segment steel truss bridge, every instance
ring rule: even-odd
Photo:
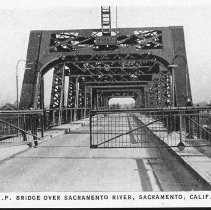
[[[19,107],[21,108],[20,114],[13,113],[19,117],[6,125],[25,135],[29,135],[27,131],[32,123],[32,137],[36,139],[40,129],[43,137],[43,131],[53,126],[71,122],[85,118],[90,116],[90,147],[97,147],[113,140],[122,136],[133,135],[138,130],[143,134],[148,132],[149,125],[153,124],[163,131],[180,132],[179,142],[175,146],[182,142],[182,136],[186,135],[193,139],[193,129],[199,132],[194,136],[201,136],[204,131],[204,138],[210,140],[210,131],[203,127],[210,126],[210,110],[206,108],[201,110],[190,107],[189,112],[187,106],[192,106],[192,99],[187,61],[185,47],[184,31],[182,26],[131,28],[112,28],[110,7],[101,7],[101,29],[31,31],[29,40],[25,71]],[[114,98],[123,98],[128,97],[135,99],[135,110],[118,110],[114,113],[109,110],[109,99]],[[46,109],[44,97],[44,77],[48,71],[53,72],[50,105],[50,109]],[[102,134],[102,126],[107,134],[111,131],[113,137],[107,137],[99,144],[94,141]],[[35,125],[31,116],[36,116]],[[31,115],[26,114],[32,109]],[[68,95],[64,94],[68,88]],[[2,124],[6,122],[4,117]],[[157,124],[157,120],[163,125]],[[27,115],[29,121],[25,120]],[[126,123],[121,126],[121,122]]]
[[[21,109],[31,109],[29,108],[41,109],[45,108],[44,99],[44,75],[49,71],[53,71],[53,79],[50,105],[50,109],[57,109],[68,108],[75,109],[75,119],[78,119],[77,114],[77,109],[97,109],[102,107],[107,108],[109,99],[113,97],[131,97],[135,99],[136,103],[136,107],[148,108],[180,106],[186,106],[188,100],[192,102],[191,92],[185,48],[184,33],[182,26],[136,28],[111,28],[111,20],[110,7],[101,7],[101,29],[62,30],[52,31],[31,31],[29,41],[25,74],[23,81],[20,105]],[[67,102],[64,101],[64,88],[67,77],[69,82],[68,87],[68,91]]]
[[[0,147],[7,147],[2,153],[12,146],[26,144],[30,147],[36,147],[40,144],[45,143],[36,149],[27,151],[25,155],[19,152],[2,165],[2,189],[26,190],[31,189],[41,191],[48,189],[52,191],[77,190],[81,191],[93,189],[107,191],[111,189],[127,191],[129,189],[142,191],[189,190],[210,190],[210,169],[211,123],[211,107],[193,107],[188,68],[185,47],[183,26],[132,28],[112,28],[110,7],[101,7],[101,28],[97,29],[34,31],[30,33],[24,78],[19,106],[21,110],[6,111],[0,110]],[[109,100],[113,98],[129,98],[133,98],[136,106],[132,109],[112,109],[109,105]],[[46,92],[44,88],[48,71],[53,73],[50,100],[50,108],[45,105]],[[56,139],[55,134],[64,135]],[[106,148],[125,148],[111,150]]]

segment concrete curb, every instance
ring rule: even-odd
[[[1,149],[0,159],[0,163],[1,163],[10,158],[14,156],[15,155],[19,154],[19,153],[27,151],[31,149],[28,145],[21,145],[17,146],[3,147]]]
[[[193,190],[190,186],[194,186],[199,189],[204,191],[205,190],[211,190],[211,186],[209,182],[201,176],[199,172],[197,171],[180,156],[177,152],[177,148],[173,147],[175,148],[170,147],[167,143],[163,142],[157,135],[153,133],[155,139],[158,146],[162,145],[161,149],[162,149],[161,153],[163,157],[163,158],[173,171],[176,179],[179,182],[186,188],[184,189],[189,191]]]
[[[188,162],[183,156],[181,151],[176,147],[172,147],[170,146],[157,135],[147,127],[146,128],[153,136],[153,141],[156,146],[160,148],[160,152],[164,160],[169,166],[172,171],[173,171],[174,175],[177,180],[185,189],[189,191],[194,190],[191,188],[194,188],[202,190],[211,190],[211,186],[209,180],[206,179],[201,172],[201,171],[196,169],[191,162]],[[138,117],[137,118],[138,121],[142,122]]]

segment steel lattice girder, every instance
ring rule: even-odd
[[[145,49],[163,49],[162,32],[162,28],[156,29],[132,29],[133,31],[130,32],[131,29],[123,30],[125,29],[111,29],[109,28],[105,35],[103,30],[86,30],[59,32],[52,33],[50,37],[50,44],[49,48],[51,52],[73,52],[79,50],[80,48],[84,49],[88,48],[93,51],[110,50],[115,50],[130,46],[134,46],[136,50]]]
[[[144,79],[142,78],[146,78],[147,80],[151,80],[151,76],[154,74],[159,73],[159,62],[151,59],[152,60],[135,60],[137,61],[131,60],[123,61],[117,60],[107,61],[109,60],[99,61],[82,61],[78,62],[74,61],[75,62],[71,61],[64,62],[66,67],[72,70],[71,71],[66,71],[65,75],[68,76],[72,77],[76,77],[80,76],[81,79],[85,81],[91,81],[93,82],[106,81],[108,77],[110,81],[139,81]],[[112,76],[112,80],[111,79]]]
[[[150,75],[150,69],[154,72],[151,64],[149,65],[150,59],[156,65],[155,61],[164,62],[166,66],[170,64],[178,65],[179,67],[175,72],[175,100],[177,106],[185,106],[188,97],[192,100],[185,48],[183,26],[171,26],[169,27],[156,27],[134,28],[124,28],[110,29],[109,36],[103,36],[102,29],[85,29],[69,30],[47,31],[31,31],[29,41],[26,63],[26,68],[24,77],[20,102],[20,107],[25,108],[33,107],[38,108],[39,100],[43,101],[43,96],[39,95],[40,84],[44,74],[59,63],[67,63],[72,72],[71,75],[84,75],[85,78],[88,73],[91,69],[92,76],[87,76],[91,82],[98,82],[100,76],[102,81],[111,80],[111,76],[106,72],[107,65],[112,72],[112,81],[129,81],[133,79],[143,81],[143,77]],[[135,61],[144,61],[139,65]],[[97,72],[101,72],[99,76],[95,76]],[[169,93],[165,94],[163,90],[162,95],[169,95]],[[143,65],[146,60],[149,64]],[[115,67],[119,67],[118,71]],[[116,75],[121,73],[121,76]]]
[[[75,98],[76,94],[76,78],[69,78],[68,94],[67,101],[67,107],[69,108],[73,108],[75,107],[75,103],[76,97]]]
[[[59,65],[54,68],[53,76],[52,87],[51,99],[50,106],[51,109],[56,108],[62,108],[64,103],[64,96],[63,98],[64,93],[63,88],[64,90],[64,80],[65,72],[64,66],[66,65]]]
[[[91,59],[72,61],[66,60],[54,66],[54,72],[52,89],[51,104],[51,108],[60,108],[64,106],[64,100],[61,102],[61,98],[65,99],[61,94],[63,86],[64,75],[69,77],[69,86],[68,99],[67,106],[72,108],[75,107],[79,108],[87,106],[86,102],[90,96],[86,94],[86,86],[91,84],[92,85],[100,84],[106,87],[113,87],[113,91],[116,91],[114,87],[118,87],[118,83],[124,83],[123,88],[127,85],[131,85],[134,87],[135,83],[142,83],[145,87],[151,81],[153,81],[154,87],[149,87],[149,91],[153,88],[153,94],[151,93],[152,91],[145,92],[149,94],[148,98],[148,101],[153,101],[153,107],[154,106],[162,106],[166,103],[160,103],[166,99],[171,97],[171,93],[165,94],[161,94],[167,90],[163,91],[159,90],[165,88],[167,84],[164,78],[166,74],[170,75],[168,68],[162,63],[155,58],[149,55],[145,55],[145,59],[143,59],[143,55],[138,61],[138,57],[134,55],[125,56],[126,60],[119,59],[123,57],[116,56],[112,57],[118,60],[112,60],[110,55],[109,61],[107,55],[103,61],[101,55],[99,61],[96,60],[96,56],[92,56]],[[158,77],[162,79],[158,85],[156,81]],[[162,72],[160,69],[160,65],[162,65]],[[148,103],[150,107],[152,104]],[[164,100],[161,100],[163,96]],[[158,103],[154,103],[156,101]]]

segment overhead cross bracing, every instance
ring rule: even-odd
[[[99,104],[104,107],[108,105],[107,101],[110,97],[118,95],[120,87],[125,90],[120,93],[123,96],[133,95],[137,101],[136,106],[141,107],[159,107],[186,106],[188,100],[192,101],[185,47],[183,27],[179,26],[163,27],[127,28],[111,28],[111,20],[110,7],[101,7],[101,29],[97,29],[33,31],[31,31],[27,56],[27,66],[30,62],[30,68],[26,69],[23,82],[20,107],[24,109],[33,107],[36,108],[45,108],[43,87],[44,83],[43,78],[48,71],[52,71],[53,75],[50,106],[51,109],[59,109],[63,107],[76,108],[98,108]],[[66,96],[64,90],[65,82],[65,78],[68,78],[68,92]],[[137,90],[131,93],[131,87]],[[102,88],[105,89],[102,94]],[[98,103],[100,101],[106,104]]]
[[[69,59],[62,62],[54,67],[54,71],[51,104],[50,108],[58,108],[61,100],[62,92],[61,94],[62,89],[61,88],[63,84],[65,75],[69,77],[69,91],[68,95],[72,97],[68,102],[67,106],[73,108],[75,104],[71,103],[74,99],[73,93],[77,87],[76,82],[80,84],[78,85],[79,91],[79,107],[85,107],[85,98],[84,98],[88,91],[85,91],[85,87],[90,87],[91,85],[93,89],[98,89],[97,84],[102,86],[102,87],[111,89],[111,87],[114,92],[116,88],[120,88],[119,85],[120,83],[124,88],[127,82],[127,88],[131,86],[136,89],[135,83],[138,83],[140,87],[146,86],[151,80],[152,82],[150,88],[160,84],[160,95],[162,91],[162,93],[165,97],[163,103],[170,103],[171,97],[170,86],[168,90],[164,87],[170,85],[170,79],[167,81],[166,77],[170,77],[170,74],[168,70],[165,65],[160,62],[155,58],[147,54],[140,56],[135,54],[123,60],[114,55],[115,56],[110,55],[109,60],[104,57],[104,60],[100,59],[96,56],[91,59],[82,59],[82,57],[78,58],[76,62]],[[140,90],[137,89],[136,92]],[[142,57],[146,59],[140,58]],[[155,75],[159,74],[159,76]]]

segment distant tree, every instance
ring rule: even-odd
[[[16,108],[17,107],[13,104],[9,103],[6,103],[0,107],[0,110],[15,110]]]
[[[120,109],[121,107],[122,106],[118,103],[116,104],[112,104],[110,105],[110,109]]]
[[[118,102],[116,105],[116,109],[120,109],[121,107],[121,106]]]

